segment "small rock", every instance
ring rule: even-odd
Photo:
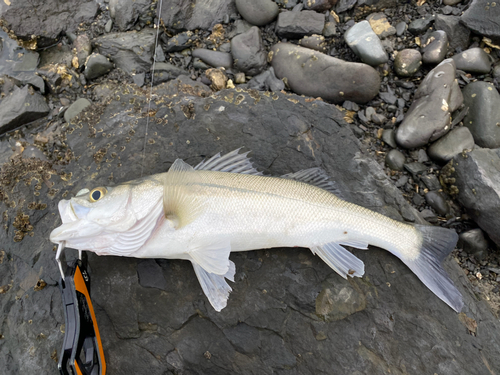
[[[419,35],[425,32],[430,26],[434,20],[434,16],[431,16],[427,17],[414,20],[409,24],[408,29],[411,33],[415,35]]]
[[[352,111],[356,112],[360,110],[360,108],[356,103],[349,101],[344,101],[344,104],[343,102],[342,107],[350,111]]]
[[[323,12],[332,9],[335,4],[336,6],[336,4],[338,0],[305,0],[304,3],[305,9],[312,10],[319,12]]]
[[[167,40],[169,41],[164,42],[164,49],[166,53],[178,52],[190,47],[193,43],[194,35],[192,31],[187,31],[178,34]],[[162,34],[162,41],[164,41],[163,36],[167,34]]]
[[[279,14],[275,31],[278,36],[282,38],[293,39],[299,39],[307,35],[321,34],[324,28],[325,22],[325,17],[321,14],[317,13],[314,11],[302,11],[300,12],[286,11]]]
[[[113,20],[111,18],[105,25],[105,32],[107,33],[111,32],[113,24]]]
[[[255,0],[251,1],[245,0],[236,0],[235,2],[237,10],[246,21],[253,25],[260,26],[266,25],[274,20],[278,16],[279,10],[278,5],[274,2],[270,0]]]
[[[396,25],[396,35],[398,36],[402,36],[406,30],[407,26],[407,25],[403,20]]]
[[[139,87],[141,87],[144,85],[145,81],[145,73],[132,73],[132,77],[134,84],[135,84]]]
[[[488,242],[483,232],[480,228],[476,228],[471,230],[464,232],[459,235],[459,240],[457,246],[462,249],[469,254],[472,255],[479,260],[484,258],[487,253],[488,247]]]
[[[85,64],[87,57],[91,54],[92,48],[90,40],[87,34],[80,34],[75,40],[73,44],[73,45],[76,50],[76,55],[78,59],[79,66],[83,66]]]
[[[425,196],[425,198],[428,204],[439,214],[443,216],[446,216],[450,211],[451,210],[449,205],[445,197],[441,192],[437,191],[429,191]]]
[[[244,73],[240,72],[235,74],[235,78],[234,82],[238,84],[242,84],[246,82],[246,77]]]
[[[219,91],[226,88],[226,83],[227,85],[228,78],[224,72],[220,69],[218,69],[213,68],[205,71],[205,75],[210,81],[211,82],[210,87],[215,91]]]
[[[465,150],[472,150],[474,146],[474,140],[471,133],[467,127],[457,127],[431,145],[428,149],[428,153],[431,158],[432,159],[440,163],[446,163],[455,156],[461,153]]]
[[[240,34],[244,33],[250,29],[253,25],[246,21],[246,20],[241,19],[234,21],[234,29],[231,35],[233,37]]]
[[[427,174],[425,175],[420,176],[421,180],[429,190],[438,190],[442,188],[439,179],[433,174]]]
[[[427,221],[434,224],[438,222],[438,218],[436,214],[432,211],[428,209],[425,209],[421,211],[421,216]]]
[[[383,39],[389,36],[396,34],[397,30],[389,23],[385,14],[383,13],[372,13],[367,17],[367,21],[369,22],[371,27],[375,33],[379,38]]]
[[[406,77],[414,75],[420,68],[422,64],[422,56],[418,50],[412,49],[405,49],[398,52],[394,60],[394,69],[397,75],[400,76]]]
[[[404,168],[404,166],[406,159],[403,153],[395,149],[394,149],[390,151],[389,151],[387,155],[386,154],[385,162],[388,167],[392,170],[398,171],[402,171]]]
[[[418,155],[417,159],[419,163],[425,163],[429,162],[429,158],[425,150],[424,149],[420,149],[419,151],[418,149]]]
[[[126,31],[131,29],[136,23],[140,15],[146,13],[151,5],[151,0],[109,0],[109,5],[108,5],[111,18],[113,19],[118,28],[122,31]],[[111,32],[111,25],[108,30],[106,32]],[[108,25],[106,23],[106,28]]]
[[[262,42],[262,37],[260,29],[255,26],[244,33],[236,36],[231,41],[231,51],[234,61],[234,65],[236,68],[250,76],[253,76],[263,71],[267,63],[267,55]]]
[[[358,103],[365,103],[374,98],[378,93],[380,85],[380,77],[377,71],[368,65],[348,62],[302,47],[287,43],[279,43],[272,47],[270,54],[272,65],[278,78],[286,79],[291,89],[296,93],[314,97],[320,97],[338,104],[348,100]]]
[[[387,144],[393,148],[396,148],[397,146],[395,141],[394,130],[392,129],[384,129],[382,133],[382,140]]]
[[[325,37],[321,35],[314,35],[310,36],[307,36],[299,40],[299,45],[308,48],[319,51],[320,52],[325,52],[326,48],[326,46]]]
[[[378,37],[372,29],[368,21],[361,21],[349,29],[344,35],[344,39],[349,46],[363,62],[373,66],[377,66],[386,63],[388,60],[388,56],[383,47]]]
[[[356,5],[357,1],[358,0],[339,0],[336,7],[336,13],[340,14],[352,8]]]
[[[156,63],[154,67],[156,73],[157,72],[164,72],[168,73],[171,78],[176,78],[181,75],[187,75],[188,73],[187,71],[173,64],[164,62],[159,62],[161,63]]]
[[[323,30],[323,36],[327,38],[331,37],[337,34],[337,21],[333,15],[329,14],[326,21],[325,26]]]
[[[448,6],[452,6],[457,4],[461,2],[463,0],[443,0],[443,4]]]
[[[419,176],[426,172],[428,168],[423,164],[418,162],[414,162],[403,165],[408,172],[410,172],[412,176],[415,180],[419,178]]]
[[[481,48],[476,47],[467,50],[452,57],[455,62],[456,68],[463,71],[471,73],[481,74],[485,74],[489,73],[491,68],[492,62],[489,55]]]
[[[422,61],[426,64],[436,64],[441,62],[445,57],[449,47],[448,38],[445,32],[441,30],[438,30],[430,34],[423,45],[422,52]]]
[[[91,80],[99,77],[107,73],[113,68],[113,64],[104,56],[96,53],[92,53],[87,59],[85,63],[85,68],[84,72],[85,78]]]
[[[197,48],[192,51],[192,56],[199,58],[206,63],[211,66],[216,68],[221,67],[226,69],[230,69],[233,63],[231,54],[222,52],[199,48]]]
[[[149,288],[156,288],[162,290],[166,290],[167,283],[163,275],[162,269],[154,259],[147,259],[143,260],[140,260],[137,265],[137,272],[139,283],[142,287]]]
[[[91,105],[90,101],[84,98],[81,98],[77,100],[65,111],[64,116],[65,121],[68,123],[81,112],[87,107]]]
[[[284,89],[285,85],[283,81],[279,79],[275,76],[274,70],[271,66],[268,70],[252,78],[248,83],[248,88],[263,91],[269,91],[278,92]]]
[[[498,80],[500,81],[500,64],[496,65],[493,69],[492,76]]]
[[[472,2],[471,2],[468,8],[461,17],[461,22],[471,30],[481,35],[486,36],[496,41],[500,41],[500,29],[498,21],[500,18],[500,7],[498,2],[493,2],[489,0],[477,0]]]
[[[438,15],[436,17],[434,27],[435,25],[436,30],[443,30],[448,35],[449,48],[451,51],[460,50],[464,50],[469,46],[470,36],[470,30],[461,23],[460,22],[460,17],[456,16]]]
[[[297,4],[299,0],[275,0],[276,3],[287,9],[289,9],[294,8]]]
[[[476,144],[482,147],[492,148],[496,148],[500,147],[500,95],[493,85],[489,83],[477,81],[469,84],[463,89],[464,105],[470,109],[464,119],[464,125],[469,128]]]

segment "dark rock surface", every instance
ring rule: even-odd
[[[401,171],[404,169],[404,165],[406,161],[406,159],[404,155],[399,151],[395,149],[393,149],[387,153],[385,160],[386,165],[392,170],[397,171]]]
[[[489,73],[492,65],[492,60],[488,54],[481,48],[475,47],[477,48],[472,48],[455,55],[452,57],[455,62],[456,68],[463,71],[472,73],[483,74]]]
[[[455,181],[451,181],[450,191],[456,193],[459,202],[466,208],[470,215],[495,243],[500,246],[500,215],[497,214],[500,212],[500,149],[476,149],[463,155],[458,155],[453,159],[452,164],[449,169],[453,168],[449,173]]]
[[[208,49],[197,48],[192,51],[192,56],[196,58],[200,58],[204,62],[213,67],[223,67],[227,69],[231,68],[233,63],[232,57],[230,53],[208,50]]]
[[[282,38],[299,39],[307,35],[321,34],[324,28],[325,22],[325,17],[321,14],[314,11],[302,11],[298,12],[292,11],[286,11],[279,14],[276,26],[276,34]]]
[[[260,26],[266,25],[274,20],[278,15],[279,9],[276,3],[270,0],[256,0],[252,1],[240,0],[235,0],[235,4],[238,11],[244,19],[253,25]]]
[[[427,30],[430,26],[434,20],[434,16],[427,16],[427,17],[416,19],[411,22],[408,27],[408,29],[412,34],[417,35],[421,34]]]
[[[473,255],[479,259],[483,257],[486,253],[488,248],[488,242],[483,232],[480,228],[476,228],[471,230],[461,233],[459,237],[458,247],[461,248],[468,253]]]
[[[375,66],[386,63],[388,60],[388,56],[377,35],[372,29],[369,22],[365,20],[358,23],[345,32],[344,37],[345,41],[354,52],[361,60],[363,62],[370,65]]]
[[[365,64],[346,62],[306,48],[287,43],[281,43],[274,46],[271,51],[272,55],[271,63],[278,77],[282,79],[286,77],[289,86],[294,92],[314,97],[319,97],[339,104],[347,100],[359,103],[366,103],[377,95],[380,85],[380,79],[378,73],[371,67]],[[290,60],[290,55],[296,57]]]
[[[498,21],[500,18],[500,8],[497,3],[486,0],[473,0],[471,4],[464,14],[461,17],[461,22],[465,24],[471,30],[494,39],[497,43],[500,42],[500,29]]]
[[[423,63],[428,64],[436,64],[441,62],[445,57],[447,53],[449,45],[448,38],[446,32],[441,30],[437,30],[429,35],[424,44],[422,50],[422,59]]]
[[[96,53],[92,53],[85,61],[85,67],[84,74],[87,79],[91,80],[106,74],[113,68],[113,64],[104,56],[100,54]]]
[[[422,56],[418,50],[414,49],[404,49],[397,54],[394,60],[394,68],[397,75],[405,77],[414,75],[420,68],[422,64]]]
[[[110,15],[114,22],[121,31],[125,31],[130,29],[134,26],[138,19],[140,15],[147,12],[151,6],[151,0],[109,0],[109,5]]]
[[[438,14],[440,15],[436,15],[435,22],[435,26],[436,30],[442,30],[447,33],[449,44],[449,48],[451,51],[460,50],[460,51],[465,50],[469,46],[470,34],[470,30],[461,23],[460,22],[460,17],[456,16],[452,16],[442,15]]]
[[[275,92],[283,90],[286,87],[283,81],[277,78],[272,67],[269,68],[269,69],[254,77],[247,84],[248,88],[263,91],[271,91]]]
[[[338,0],[306,0],[304,3],[305,8],[319,12],[323,12],[332,9],[335,4],[336,6],[336,4]]]
[[[458,154],[459,154],[465,150],[469,151],[473,149],[474,145],[474,139],[470,131],[467,127],[456,127],[444,136],[428,147],[427,152],[432,159],[441,163],[446,163]]]
[[[79,114],[87,107],[91,105],[91,102],[85,98],[81,98],[72,103],[70,107],[65,111],[64,116],[65,121],[69,123],[69,122]]]
[[[438,299],[396,258],[381,250],[355,251],[366,264],[366,276],[361,279],[343,280],[307,249],[274,249],[231,254],[238,270],[227,308],[218,314],[210,307],[189,264],[183,261],[146,261],[129,258],[89,256],[92,279],[92,295],[110,374],[170,374],[179,373],[256,374],[289,373],[296,374],[341,373],[374,374],[393,373],[488,374],[488,368],[499,368],[499,323],[483,302],[478,302],[464,286],[470,285],[455,261],[449,260],[444,264],[464,296],[466,314],[458,315]],[[64,320],[58,286],[58,272],[48,234],[59,222],[56,203],[64,197],[70,197],[82,188],[119,183],[145,175],[164,172],[178,156],[192,164],[219,151],[227,151],[243,146],[253,150],[256,165],[277,176],[317,165],[324,167],[346,194],[347,199],[394,217],[413,215],[413,219],[420,222],[414,211],[385,175],[378,163],[366,154],[337,109],[321,101],[308,101],[300,96],[280,94],[264,95],[254,91],[226,90],[205,98],[196,96],[198,89],[176,80],[156,87],[154,93],[158,99],[152,102],[156,121],[150,121],[145,159],[143,153],[147,103],[145,91],[125,85],[97,88],[112,94],[102,103],[93,105],[66,133],[67,144],[74,156],[66,165],[35,162],[41,168],[27,168],[36,161],[17,160],[19,183],[15,179],[1,187],[8,203],[22,195],[28,199],[6,210],[7,230],[1,230],[0,283],[7,290],[0,298],[2,337],[0,356],[5,373],[56,373],[56,362],[50,357],[60,352]],[[13,242],[14,232],[12,223],[19,211],[23,213],[26,234],[21,242]],[[47,182],[38,189],[22,180],[36,177],[43,172]],[[27,204],[33,200],[48,206],[39,210]],[[46,281],[46,287],[33,289],[40,278]],[[477,323],[476,336],[469,335],[473,323]]]
[[[313,35],[309,36],[306,36],[303,38],[299,40],[299,45],[303,46],[304,47],[316,50],[320,52],[325,52],[326,48],[326,46],[325,37],[321,35]]]
[[[235,67],[239,70],[251,76],[257,75],[263,71],[267,64],[267,55],[262,42],[262,35],[260,29],[256,27],[252,27],[246,32],[235,36],[231,41],[231,53],[233,57]]]

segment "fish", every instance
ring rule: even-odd
[[[367,249],[369,245],[385,249],[403,261],[423,283],[439,298],[459,313],[463,306],[462,296],[442,267],[442,262],[455,247],[458,237],[455,231],[437,226],[412,224],[398,221],[342,199],[336,186],[323,169],[315,167],[277,177],[264,175],[255,168],[247,154],[238,149],[223,155],[219,153],[193,167],[180,159],[175,160],[167,172],[156,174],[113,186],[82,189],[70,200],[62,200],[57,204],[62,224],[51,232],[50,239],[53,243],[83,251],[90,251],[96,254],[144,258],[184,259],[191,262],[202,289],[215,310],[220,311],[226,306],[231,288],[227,281],[234,282],[235,264],[228,258],[231,252],[282,247],[304,247],[309,249],[342,277],[363,277],[364,263],[344,247]]]

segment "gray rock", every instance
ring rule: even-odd
[[[214,25],[221,22],[226,18],[236,13],[236,9],[234,0],[164,0],[161,9],[161,18],[166,27],[172,30],[182,31],[187,30],[201,29],[208,30]]]
[[[500,149],[476,149],[464,155],[458,154],[450,163],[451,168],[450,177],[455,179],[450,188],[451,191],[457,193],[457,198],[460,203],[466,209],[469,214],[497,245],[500,245],[500,233],[498,229],[500,228],[500,197]]]
[[[187,75],[188,73],[187,71],[175,65],[170,63],[160,62],[161,63],[156,63],[154,67],[156,73],[157,72],[165,72],[169,74],[172,78],[176,78],[180,76],[181,75]]]
[[[419,35],[425,32],[431,25],[434,20],[434,16],[430,16],[426,17],[414,20],[409,24],[408,29],[411,33],[415,35]]]
[[[246,32],[236,36],[231,41],[231,51],[235,68],[245,73],[250,76],[256,75],[262,72],[265,68],[267,64],[267,55],[262,42],[262,37],[260,29],[258,27],[254,26]]]
[[[105,25],[105,32],[107,33],[111,32],[113,25],[113,21],[111,18]]]
[[[85,67],[84,74],[87,79],[91,80],[99,77],[107,73],[113,68],[113,64],[104,56],[96,53],[92,53],[85,61]]]
[[[452,6],[457,4],[461,2],[463,0],[443,0],[443,4],[445,5]]]
[[[41,77],[33,72],[23,72],[16,74],[16,79],[19,80],[22,85],[30,84],[30,85],[39,90],[41,94],[45,94],[45,83],[42,77]]]
[[[373,13],[368,16],[366,20],[369,22],[371,27],[375,33],[379,38],[384,39],[388,37],[396,34],[397,32],[396,28],[389,23],[385,14],[383,13]]]
[[[115,63],[117,67],[128,73],[135,73],[148,72],[152,66],[155,40],[156,33],[154,29],[145,28],[139,32],[132,31],[121,33],[110,33],[96,38],[94,43],[100,54],[109,58]]]
[[[15,35],[25,40],[31,40],[32,35],[37,36],[37,48],[46,47],[57,43],[60,35],[64,33],[75,32],[81,23],[89,25],[93,21],[99,10],[98,4],[93,0],[78,0],[56,1],[35,0],[31,1],[19,1],[13,2],[2,15],[3,23],[9,30],[13,30]]]
[[[168,39],[164,44],[164,49],[166,53],[176,52],[181,51],[185,49],[190,47],[193,43],[194,39],[194,35],[192,31],[186,31],[173,36],[173,37]]]
[[[429,162],[429,158],[425,150],[424,149],[420,149],[419,151],[418,149],[418,158],[417,158],[419,163],[425,163]]]
[[[304,3],[305,9],[312,10],[319,12],[323,12],[332,9],[336,4],[338,0],[306,0]]]
[[[455,80],[455,66],[453,60],[447,59],[429,72],[415,93],[414,100],[403,121],[399,127],[396,134],[396,140],[399,145],[405,148],[412,148],[424,146],[429,142],[436,140],[445,134],[450,130],[451,118],[451,112],[455,111],[463,102],[463,97],[457,82]]]
[[[234,37],[235,36],[243,33],[249,30],[253,25],[243,19],[239,19],[234,22],[234,29],[232,33],[229,34]]]
[[[500,95],[497,91],[494,86],[489,83],[477,81],[469,84],[463,89],[464,105],[470,109],[464,119],[464,125],[469,128],[476,144],[482,147],[492,148],[496,148],[500,147]]]
[[[460,17],[456,16],[450,16],[440,14],[436,15],[434,27],[438,30],[443,30],[448,35],[449,49],[452,51],[461,50],[465,50],[469,46],[470,38],[470,30],[461,23],[460,22]]]
[[[500,64],[496,64],[498,65],[494,66],[492,74],[493,77],[500,81]]]
[[[139,87],[141,87],[144,85],[145,81],[145,74],[144,72],[142,73],[132,73],[132,77],[134,84],[135,84]],[[157,72],[155,75],[155,82],[156,80],[156,76]]]
[[[24,57],[22,67],[23,65],[23,71],[31,71],[35,69],[37,65],[42,67],[47,65],[54,64],[63,65],[69,68],[73,67],[72,66],[72,60],[74,56],[71,49],[71,46],[67,45],[56,45],[40,51],[40,58],[38,63],[38,56]],[[19,65],[16,66],[16,70],[20,70]]]
[[[397,75],[400,76],[405,77],[414,75],[420,68],[422,64],[422,56],[418,50],[414,49],[405,49],[398,52],[394,60],[394,69]]]
[[[439,31],[432,32],[426,40],[422,47],[422,59],[423,63],[428,64],[436,64],[441,62],[445,57],[447,53],[449,45],[447,36],[445,32],[441,30],[437,30]]]
[[[407,171],[411,173],[412,177],[416,180],[425,172],[427,172],[428,168],[428,167],[423,164],[419,162],[411,162],[413,163],[408,163],[404,165],[404,167]]]
[[[92,104],[90,101],[84,98],[81,98],[77,100],[68,108],[67,109],[64,114],[64,118],[67,123],[70,123],[73,118],[74,118],[81,113],[84,109]]]
[[[388,56],[378,37],[372,29],[368,21],[361,21],[349,29],[344,35],[344,39],[349,46],[363,62],[373,66],[377,66],[386,63],[388,60]]]
[[[440,163],[446,163],[458,154],[462,153],[465,150],[469,151],[473,149],[474,145],[474,140],[471,133],[467,127],[457,127],[431,145],[427,150],[430,157],[434,160]]]
[[[299,40],[299,45],[308,48],[321,52],[325,52],[326,48],[326,46],[325,37],[321,35],[313,35],[311,36],[307,36]]]
[[[253,25],[260,26],[266,25],[274,20],[278,15],[279,9],[276,3],[270,0],[257,0],[253,1],[239,0],[235,0],[235,4],[238,11],[244,19]]]
[[[82,34],[77,37],[73,43],[74,48],[76,49],[76,55],[78,59],[78,62],[79,66],[84,66],[87,59],[87,58],[91,53],[92,52],[92,48],[90,40],[87,34]]]
[[[407,25],[403,20],[396,25],[396,35],[398,36],[402,36],[406,30],[407,29]]]
[[[232,68],[233,60],[231,54],[222,52],[205,49],[197,48],[192,51],[192,56],[200,59],[209,65],[216,68],[221,67],[228,69]]]
[[[491,69],[492,61],[490,57],[482,48],[476,47],[467,50],[452,57],[455,62],[456,68],[463,71],[471,73],[481,74],[485,74],[489,73]]]
[[[471,30],[481,35],[487,36],[497,42],[500,42],[500,29],[498,26],[498,21],[500,18],[500,8],[496,2],[491,2],[487,0],[475,0],[470,4],[469,8],[465,11],[461,17],[461,22]]]
[[[254,77],[248,82],[248,88],[263,91],[269,91],[278,92],[284,89],[285,85],[283,81],[277,78],[272,67],[269,68],[269,69]]]
[[[30,86],[26,86],[22,88],[14,87],[14,90],[0,102],[0,133],[4,133],[17,127],[28,123],[46,116],[50,110],[44,97],[38,93]]]
[[[156,288],[160,290],[167,290],[167,284],[163,274],[163,271],[159,264],[153,259],[147,259],[137,262],[137,269],[138,281],[141,286],[147,288]]]
[[[395,149],[388,151],[385,160],[386,165],[392,170],[398,171],[402,171],[404,168],[404,166],[406,159],[403,153]]]
[[[431,191],[425,194],[425,198],[427,202],[439,215],[444,216],[445,216],[450,213],[450,207],[448,203],[444,194],[438,191]]]
[[[353,8],[356,4],[357,0],[339,0],[336,7],[336,13],[342,13],[348,10]]]
[[[296,93],[320,98],[340,104],[347,100],[359,103],[366,103],[377,95],[380,85],[380,77],[376,70],[369,66],[364,64],[346,62],[306,48],[287,43],[281,43],[272,47],[271,54],[271,63],[278,78],[286,80],[291,89]]]
[[[299,39],[307,35],[321,34],[324,28],[325,22],[325,17],[322,15],[313,11],[304,11],[298,12],[286,11],[279,14],[275,31],[278,36],[282,38],[293,39]]]
[[[396,148],[397,146],[395,139],[394,130],[392,129],[384,129],[382,135],[382,140],[387,144],[393,148]]]
[[[442,187],[440,182],[436,175],[432,174],[427,174],[420,176],[421,180],[429,190],[440,190]]]
[[[487,253],[488,247],[488,242],[483,232],[480,228],[476,228],[468,231],[464,232],[459,235],[459,240],[457,246],[462,249],[469,254],[473,255],[478,259],[484,258]]]
[[[325,24],[325,26],[322,33],[324,37],[328,38],[333,36],[337,34],[337,21],[335,17],[330,13],[327,18]]]
[[[146,13],[151,6],[151,0],[109,0],[109,8],[110,16],[121,31],[126,31],[131,29],[136,23],[140,15]],[[169,2],[165,2],[166,5]]]
[[[275,0],[275,2],[285,8],[290,9],[296,6],[299,0]]]

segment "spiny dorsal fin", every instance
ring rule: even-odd
[[[280,176],[284,178],[292,179],[310,184],[328,191],[334,194],[339,198],[345,200],[342,193],[336,184],[330,178],[322,168],[315,167]]]
[[[257,171],[253,165],[250,158],[247,156],[250,151],[240,154],[241,147],[229,153],[221,156],[220,152],[211,158],[203,161],[194,167],[195,170],[199,170],[216,171],[234,173],[258,175],[262,175],[262,173]]]
[[[174,227],[178,229],[192,222],[200,213],[202,206],[201,202],[193,187],[198,180],[198,176],[195,172],[194,168],[186,163],[182,159],[177,159],[172,165],[164,177],[163,204],[164,214],[167,219],[172,221]]]

